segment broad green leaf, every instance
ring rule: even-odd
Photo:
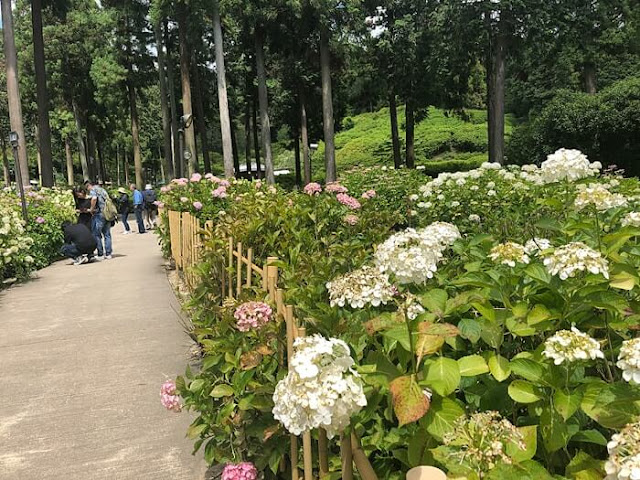
[[[390,384],[393,407],[400,426],[417,421],[425,415],[429,409],[430,401],[418,384],[414,375],[407,375],[394,379]]]
[[[477,291],[466,291],[462,292],[453,298],[447,300],[445,315],[448,315],[455,312],[463,313],[468,311],[470,309],[473,302],[482,302],[485,298]]]
[[[199,438],[202,433],[207,429],[209,425],[205,423],[206,424],[192,425],[187,429],[187,437],[192,440]]]
[[[199,393],[203,388],[205,384],[205,380],[203,379],[195,379],[189,386],[189,391],[193,392],[194,393]]]
[[[491,304],[487,303],[473,303],[473,307],[485,318],[491,322],[495,322],[497,318],[496,313],[494,308]]]
[[[540,419],[540,427],[544,445],[546,450],[552,453],[565,447],[568,443],[571,436],[568,425],[557,412],[550,407],[544,407]]]
[[[583,396],[581,391],[576,389],[570,392],[566,392],[562,390],[556,390],[553,399],[553,403],[556,410],[563,418],[565,420],[569,419],[579,408]]]
[[[545,284],[549,284],[551,281],[551,276],[544,266],[537,264],[530,264],[525,268],[524,272],[531,278],[541,283]]]
[[[507,445],[507,453],[511,458],[517,462],[523,462],[531,459],[535,456],[537,449],[537,425],[527,426],[516,428],[522,436],[525,447],[522,451],[516,443],[512,442]]]
[[[516,402],[524,404],[534,403],[543,398],[543,391],[535,385],[529,382],[522,380],[515,380],[509,385],[508,392],[510,397]]]
[[[220,398],[224,397],[231,396],[235,393],[232,387],[228,385],[224,384],[220,384],[215,387],[214,387],[210,393],[210,396],[214,398]]]
[[[545,372],[545,367],[540,363],[530,359],[522,358],[516,358],[511,361],[510,365],[512,373],[529,381],[538,384],[542,383]]]
[[[578,451],[567,466],[564,475],[571,479],[578,480],[600,480],[606,476],[604,469],[604,461],[595,459],[583,451]]]
[[[637,277],[627,272],[624,271],[619,273],[612,276],[610,280],[610,286],[614,288],[631,291],[634,288],[637,282]]]
[[[472,355],[464,357],[457,360],[459,368],[460,375],[463,377],[471,377],[483,374],[489,372],[489,368],[484,358],[479,355]]]
[[[384,330],[397,326],[404,323],[402,315],[397,312],[386,312],[368,321],[364,325],[366,330],[369,335],[373,335],[378,332]]]
[[[546,469],[536,462],[532,460],[528,460],[521,463],[513,464],[508,464],[500,463],[494,468],[490,470],[484,478],[484,480],[554,480],[554,478]]]
[[[541,304],[537,304],[529,313],[527,317],[527,321],[529,325],[535,325],[543,322],[548,320],[553,317],[551,313],[546,306]]]
[[[403,323],[384,331],[382,334],[385,337],[391,340],[397,341],[406,351],[411,352],[411,345],[410,341],[409,334],[406,324]]]
[[[482,325],[480,321],[476,319],[463,319],[458,322],[458,328],[460,332],[461,337],[470,341],[475,344],[480,339],[482,330]]]
[[[441,317],[443,316],[446,309],[447,302],[448,296],[445,290],[439,289],[433,289],[424,293],[419,296],[420,303],[428,310],[433,313]]]
[[[488,363],[489,369],[493,377],[499,382],[506,380],[511,374],[511,368],[508,360],[505,358],[492,352],[491,356],[489,358]]]
[[[580,431],[571,437],[571,442],[576,442],[591,443],[605,447],[606,447],[608,441],[600,431],[596,430],[586,430],[584,431]]]
[[[456,401],[449,398],[438,398],[434,398],[430,409],[426,416],[420,421],[420,425],[425,427],[428,432],[438,441],[442,443],[444,435],[452,431],[454,427],[454,422],[459,418],[464,415],[464,411]]]
[[[444,357],[439,358],[425,363],[426,374],[424,379],[421,383],[429,387],[443,397],[447,396],[456,390],[460,382],[461,377],[458,364],[455,360]]]
[[[429,450],[436,447],[437,443],[433,437],[427,433],[425,429],[420,429],[413,435],[409,441],[407,449],[407,459],[410,467],[414,467],[422,465],[428,465],[433,463],[433,456]]]
[[[480,319],[481,325],[481,330],[480,335],[483,341],[493,348],[498,349],[502,345],[504,338],[504,329],[500,324],[494,323],[490,321],[485,318]]]
[[[506,324],[509,331],[514,335],[520,337],[526,337],[535,335],[538,331],[536,329],[530,326],[525,322],[517,319],[513,317],[508,318]]]
[[[604,427],[614,429],[621,428],[632,421],[636,416],[640,415],[640,387],[624,383],[612,384],[607,384],[603,382],[591,382],[585,388],[581,404],[581,409],[590,417]]]

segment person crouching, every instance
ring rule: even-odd
[[[80,265],[89,262],[97,246],[95,238],[90,230],[83,224],[74,224],[67,221],[62,224],[62,228],[64,233],[64,243],[60,251],[63,256],[73,259],[73,265]]]

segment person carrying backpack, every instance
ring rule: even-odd
[[[119,196],[117,200],[118,210],[121,216],[121,221],[123,224],[123,234],[128,234],[132,232],[128,223],[128,216],[131,210],[131,204],[129,196],[125,188],[121,187],[118,190]]]
[[[90,192],[91,204],[90,212],[92,213],[92,232],[96,241],[98,253],[96,260],[112,259],[112,243],[111,230],[112,222],[117,218],[117,211],[111,199],[108,194],[104,189],[90,181],[86,181],[85,185]]]
[[[145,225],[147,229],[156,228],[157,209],[157,205],[155,203],[157,199],[155,191],[153,189],[151,184],[147,184],[143,192],[144,206],[144,217]]]

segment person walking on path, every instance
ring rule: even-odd
[[[157,207],[155,203],[156,201],[156,194],[153,189],[151,184],[147,184],[143,192],[144,206],[144,212],[145,228],[150,229],[156,227]]]
[[[121,221],[123,225],[123,234],[128,234],[132,232],[128,223],[128,216],[130,212],[130,199],[128,194],[124,187],[120,187],[118,190],[119,196],[117,200],[118,210],[121,216]]]
[[[90,230],[83,223],[73,224],[67,221],[62,224],[62,228],[64,233],[64,243],[60,251],[63,256],[74,260],[74,265],[80,265],[89,262],[93,253],[96,248],[96,241]]]
[[[90,192],[91,202],[91,211],[93,215],[92,224],[92,232],[96,240],[98,253],[97,260],[112,259],[112,249],[111,222],[106,220],[103,214],[107,199],[108,193],[102,188],[89,181],[85,183]],[[104,248],[103,245],[103,237],[104,239]]]
[[[144,199],[142,194],[133,183],[130,187],[133,192],[133,206],[138,227],[139,234],[144,234],[146,232],[143,219]]]

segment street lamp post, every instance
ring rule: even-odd
[[[19,136],[16,131],[12,131],[9,135],[9,141],[12,147],[13,152],[15,169],[16,175],[16,182],[18,185],[20,195],[23,218],[26,224],[28,219],[24,187],[22,179],[22,174],[19,161],[18,154]]]

